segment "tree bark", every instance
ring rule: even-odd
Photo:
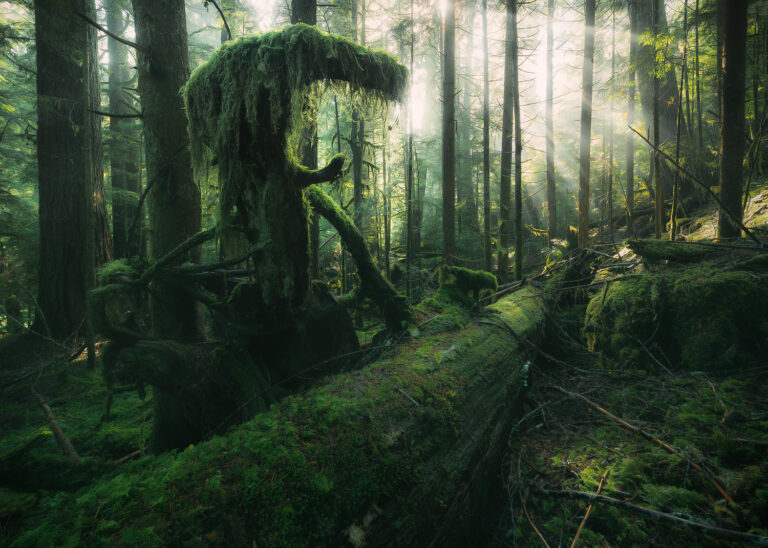
[[[591,139],[593,70],[595,32],[595,0],[585,0],[585,37],[583,71],[581,117],[579,185],[579,223],[578,244],[581,249],[589,246],[590,176],[590,161]]]
[[[719,0],[718,4],[722,18],[718,25],[722,28],[722,78],[720,142],[719,160],[720,170],[720,196],[724,206],[740,221],[742,217],[741,199],[743,182],[743,167],[744,143],[746,127],[745,116],[745,80],[747,13],[747,0]],[[718,220],[718,233],[720,238],[736,238],[740,236],[740,227],[721,207]]]
[[[454,264],[456,260],[455,207],[456,192],[455,181],[455,162],[456,152],[454,123],[455,125],[455,23],[456,9],[455,0],[446,0],[446,9],[443,27],[443,71],[442,94],[443,109],[442,116],[442,228],[443,236],[443,251],[444,261],[448,264]]]
[[[33,327],[35,331],[59,338],[64,338],[77,334],[83,326],[86,309],[85,297],[93,277],[94,259],[94,193],[93,144],[94,116],[90,111],[93,62],[88,24],[75,13],[87,13],[89,5],[86,0],[66,0],[48,1],[36,0],[35,5],[35,33],[37,53],[37,107],[38,117],[37,152],[39,193],[40,250],[38,308]]]
[[[201,222],[200,190],[194,179],[190,159],[187,125],[180,90],[189,77],[185,7],[183,0],[133,0],[137,42],[144,50],[138,52],[139,90],[142,102],[147,164],[147,183],[149,190],[150,257],[157,260],[200,230]],[[169,282],[156,284],[152,301],[152,321],[154,334],[161,338],[188,342],[198,339],[198,309],[196,303],[184,292]],[[154,393],[153,449],[158,452],[177,447],[196,436],[193,425],[188,424],[180,411],[182,403],[170,392],[157,388]],[[178,263],[199,259],[199,247],[176,259]]]
[[[189,66],[184,2],[180,0],[133,0],[137,41],[147,52],[138,51],[139,90],[143,106],[147,164],[147,176],[152,259],[160,258],[200,230],[201,222],[200,191],[194,180],[190,159],[187,126],[180,90],[189,78]],[[166,285],[160,285],[152,305],[154,333],[163,338],[191,341],[197,338],[197,314],[194,303],[183,293]],[[178,262],[197,260],[199,251],[191,251],[189,257],[179,257]]]
[[[90,178],[92,179],[94,216],[92,229],[94,233],[93,248],[95,266],[98,267],[113,259],[113,246],[107,210],[107,205],[103,174],[104,170],[101,115],[95,113],[101,110],[101,82],[99,66],[97,29],[88,24],[88,53],[89,91],[88,95],[89,107],[89,135],[91,142],[89,163],[91,170]],[[86,13],[96,19],[95,0],[86,0]],[[89,283],[92,287],[94,278]]]

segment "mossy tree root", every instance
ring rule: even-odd
[[[378,306],[384,317],[387,329],[393,332],[402,331],[408,324],[411,319],[411,311],[406,299],[398,293],[392,285],[379,271],[368,249],[363,236],[346,213],[319,187],[312,185],[306,189],[306,195],[313,208],[330,222],[338,232],[343,242],[356,264],[361,282],[361,288],[363,295],[369,298]]]

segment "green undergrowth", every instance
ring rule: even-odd
[[[636,367],[639,363],[654,364],[653,369],[675,368],[691,370],[715,370],[744,367],[759,364],[768,348],[768,274],[756,257],[740,262],[731,261],[725,264],[706,262],[680,268],[626,275],[615,280],[607,280],[590,301],[585,320],[584,330],[590,350],[599,350],[610,366]]]
[[[334,376],[306,393],[287,397],[264,413],[223,435],[177,453],[141,457],[119,465],[104,463],[99,470],[92,470],[91,482],[79,488],[0,491],[0,499],[18,509],[6,532],[9,546],[38,546],[87,544],[160,545],[197,543],[251,546],[299,546],[340,545],[366,514],[377,517],[386,503],[407,506],[406,492],[418,482],[423,465],[466,429],[458,412],[467,399],[463,388],[488,374],[498,380],[498,390],[506,390],[515,369],[490,370],[482,367],[507,356],[516,344],[498,328],[479,326],[474,329],[417,339],[387,354],[362,370]],[[532,298],[515,303],[511,299],[493,305],[494,315],[514,328],[529,328],[541,320]],[[79,401],[54,406],[75,446],[89,447],[70,427],[84,413],[97,422],[96,395],[92,408]],[[58,449],[49,443],[44,449],[54,456]],[[141,416],[141,410],[132,414],[134,422]],[[472,361],[462,359],[472,350]],[[138,448],[138,439],[126,449]],[[37,498],[33,506],[28,494]]]
[[[48,421],[36,397],[32,394],[28,382],[21,382],[3,390],[0,417],[0,485],[21,490],[40,488],[51,489],[73,489],[91,480],[90,476],[101,467],[109,468],[111,462],[143,447],[149,435],[152,412],[150,397],[142,401],[133,390],[115,394],[113,401],[110,421],[103,421],[106,392],[100,371],[90,371],[85,360],[81,359],[72,363],[62,360],[48,364],[44,369],[31,377],[37,391],[45,400],[62,429],[86,464],[74,470],[57,445]]]
[[[676,448],[677,455],[615,423],[594,407],[550,389],[539,389],[536,400],[550,403],[516,434],[508,460],[510,464],[508,483],[514,517],[498,534],[520,546],[535,546],[540,542],[530,523],[536,526],[551,545],[568,545],[575,534],[589,504],[535,493],[538,485],[553,490],[571,490],[595,493],[604,477],[601,494],[653,510],[716,527],[768,536],[768,464],[765,460],[768,434],[766,367],[734,378],[715,379],[700,375],[658,378],[637,376],[638,380],[612,379],[610,375],[559,379],[570,390],[587,394],[596,404]],[[584,546],[734,546],[733,541],[725,541],[709,534],[691,533],[657,520],[645,518],[623,509],[598,504],[594,506],[578,543]],[[692,462],[706,468],[710,476],[722,486],[734,502],[728,502],[706,474],[695,469]],[[523,499],[528,516],[520,510]]]

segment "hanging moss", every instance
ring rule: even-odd
[[[407,71],[396,59],[384,52],[365,48],[342,37],[324,33],[312,26],[297,24],[282,29],[226,43],[204,64],[193,73],[184,89],[184,96],[188,117],[193,160],[199,167],[211,152],[217,157],[220,167],[223,203],[232,207],[240,190],[238,163],[255,152],[241,149],[241,145],[251,141],[242,134],[262,135],[264,139],[275,139],[290,160],[295,159],[295,146],[288,147],[292,137],[299,134],[303,126],[302,108],[312,85],[319,81],[344,82],[353,90],[367,90],[371,99],[396,100],[402,96],[407,80]],[[275,160],[265,151],[255,151],[264,163]]]
[[[340,37],[322,33],[314,27],[298,24],[282,30],[245,38],[224,45],[208,61],[194,72],[184,90],[193,160],[199,169],[211,153],[218,159],[222,220],[225,226],[234,223],[234,208],[239,213],[237,223],[245,229],[245,238],[262,249],[253,257],[259,292],[250,304],[256,314],[274,319],[279,314],[291,316],[304,306],[309,286],[308,215],[302,189],[309,185],[334,179],[341,170],[343,160],[337,157],[324,169],[311,171],[295,163],[296,142],[303,125],[302,111],[311,87],[317,81],[344,82],[353,90],[365,90],[373,100],[397,99],[402,95],[407,79],[407,70],[386,53],[367,49]]]

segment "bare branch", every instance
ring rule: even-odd
[[[83,14],[79,12],[75,11],[74,13],[79,17],[94,27],[117,41],[135,49],[143,52],[148,53],[147,49],[135,43],[121,37],[113,33],[92,19]]]

